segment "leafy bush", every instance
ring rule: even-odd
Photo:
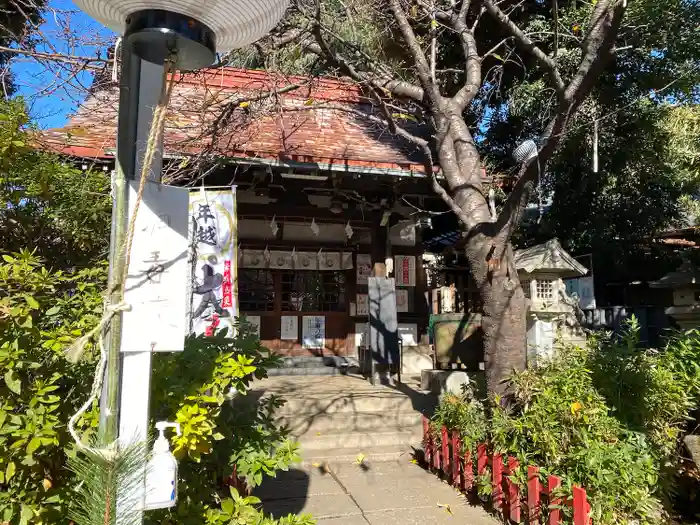
[[[92,365],[89,361],[76,366],[68,363],[63,356],[64,348],[77,337],[96,324],[101,312],[101,294],[107,273],[103,267],[71,273],[48,270],[37,257],[25,250],[19,254],[3,255],[0,272],[0,451],[0,523],[31,524],[57,523],[65,513],[70,497],[70,475],[64,468],[72,443],[66,427],[67,421],[86,397],[91,383]]]
[[[443,426],[449,429],[461,429],[461,437],[464,450],[468,450],[474,453],[478,444],[486,441],[488,434],[488,427],[484,404],[474,398],[473,392],[469,385],[464,385],[462,393],[459,395],[448,393],[443,394],[431,420],[431,433],[437,444],[442,442],[441,430]]]
[[[316,522],[308,515],[297,516],[292,514],[277,520],[266,516],[255,506],[260,503],[259,499],[253,496],[241,497],[236,489],[232,488],[230,490],[231,497],[224,499],[221,503],[221,511],[207,511],[205,525],[314,525]]]
[[[679,452],[680,440],[687,430],[689,413],[700,406],[700,333],[694,331],[677,334],[670,338],[663,350],[644,350],[639,343],[639,326],[633,319],[621,337],[601,336],[592,339],[588,348],[565,347],[550,361],[512,377],[510,383],[511,400],[506,405],[499,399],[492,400],[487,429],[472,415],[484,413],[476,401],[452,396],[444,396],[433,420],[434,426],[443,425],[461,429],[466,441],[470,442],[486,434],[495,450],[516,456],[522,465],[539,465],[543,475],[555,474],[563,478],[562,490],[570,495],[573,483],[585,487],[588,493],[594,522],[604,524],[641,523],[662,523],[669,496],[673,489],[675,470],[681,458]],[[524,472],[517,472],[514,477],[519,482],[524,481]]]
[[[95,266],[107,256],[111,216],[110,175],[99,170],[77,170],[57,156],[38,151],[32,147],[31,125],[22,99],[4,100],[0,97],[0,205],[0,253],[14,253],[27,248],[56,269]]]
[[[205,519],[212,523],[274,523],[270,521],[225,521],[232,513],[223,508],[227,480],[234,471],[245,479],[249,488],[259,485],[265,476],[274,476],[278,470],[287,470],[290,464],[299,460],[297,445],[287,439],[287,432],[275,425],[273,413],[283,402],[277,397],[252,401],[245,395],[253,379],[265,377],[267,369],[278,364],[278,359],[263,348],[248,322],[236,322],[236,337],[228,338],[223,330],[213,337],[194,337],[189,339],[183,353],[157,355],[154,360],[152,406],[153,420],[174,420],[180,422],[183,434],[172,438],[173,452],[179,460],[179,498],[177,507],[169,512],[156,512],[147,514],[147,523],[201,524]],[[235,500],[237,505],[245,500],[248,510],[234,518],[239,520],[257,513],[250,503],[253,499]]]
[[[37,257],[25,250],[19,254],[5,255],[0,263],[0,450],[0,522],[14,525],[63,523],[73,498],[74,478],[66,465],[68,457],[76,452],[67,430],[67,422],[87,396],[91,384],[95,361],[93,353],[88,352],[83,362],[73,365],[64,358],[64,351],[75,339],[93,327],[100,319],[106,272],[105,266],[73,273],[48,270]],[[238,336],[232,339],[222,333],[213,338],[190,338],[183,353],[155,355],[154,361],[152,413],[155,419],[174,419],[182,423],[183,435],[173,439],[173,450],[180,460],[180,505],[170,517],[174,523],[201,524],[207,515],[226,514],[221,505],[225,481],[236,467],[252,487],[297,459],[297,448],[274,423],[273,412],[282,402],[274,398],[241,403],[253,377],[264,377],[266,369],[277,362],[261,346],[247,324],[238,327]],[[81,422],[85,439],[91,439],[97,424],[96,409]],[[146,513],[147,522],[161,523],[165,513]],[[288,525],[310,523],[285,517]],[[250,522],[268,525],[274,521]]]

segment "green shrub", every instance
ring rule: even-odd
[[[441,396],[438,406],[431,420],[431,432],[437,443],[441,443],[441,430],[443,426],[449,429],[459,429],[464,450],[468,450],[474,453],[478,444],[486,441],[488,434],[488,427],[484,404],[474,398],[473,392],[469,386],[465,385],[460,395],[446,393]]]
[[[58,523],[65,514],[70,497],[71,477],[65,467],[67,456],[72,450],[72,441],[67,431],[67,421],[85,399],[90,388],[93,364],[89,360],[77,366],[69,364],[64,357],[63,351],[73,340],[96,324],[102,309],[101,291],[104,286],[106,273],[104,267],[72,273],[47,270],[39,259],[27,251],[11,255],[5,254],[0,265],[0,452],[0,523],[35,524]]]
[[[253,379],[265,377],[267,369],[278,364],[278,359],[262,346],[249,323],[236,322],[236,337],[228,337],[225,330],[212,337],[193,337],[188,339],[185,351],[181,353],[156,355],[154,359],[152,398],[152,413],[154,420],[173,420],[181,423],[182,435],[173,437],[171,441],[173,452],[179,460],[178,504],[173,511],[148,513],[146,523],[168,523],[182,525],[201,525],[205,519],[212,523],[225,523],[226,512],[222,506],[227,489],[225,481],[235,471],[245,479],[249,488],[258,486],[266,476],[273,477],[277,471],[288,469],[291,464],[299,460],[298,446],[287,438],[287,432],[275,425],[274,412],[284,403],[278,398],[250,399],[245,395]],[[244,499],[248,508],[243,514],[263,517],[250,503],[253,499]],[[230,521],[234,523],[267,524],[273,521]],[[243,520],[243,515],[236,515],[235,520]]]
[[[562,493],[571,494],[571,485],[576,484],[587,489],[594,522],[604,524],[644,523],[657,524],[663,521],[680,459],[680,440],[687,431],[689,414],[700,406],[700,332],[694,331],[674,334],[662,350],[643,349],[639,343],[639,326],[633,318],[619,338],[607,335],[594,337],[587,348],[563,347],[552,360],[513,376],[510,381],[511,400],[506,404],[495,398],[490,405],[490,420],[480,419],[485,409],[471,398],[444,395],[433,419],[434,428],[443,425],[460,429],[466,442],[471,443],[486,435],[495,451],[516,456],[522,465],[539,465],[543,475],[554,474],[562,477]],[[520,483],[525,482],[522,468],[514,477]],[[569,508],[563,508],[566,518],[571,518]]]
[[[658,464],[650,446],[642,434],[630,432],[612,415],[605,398],[596,390],[587,350],[571,347],[561,349],[557,357],[541,366],[516,375],[510,382],[515,401],[506,407],[499,403],[494,404],[492,411],[491,438],[494,448],[500,452],[514,454],[523,465],[539,465],[543,470],[543,474],[552,473],[561,476],[563,488],[570,494],[571,485],[577,484],[586,488],[592,508],[592,516],[596,523],[621,524],[627,516],[649,523],[657,523],[661,503],[653,495],[658,478]]]
[[[30,252],[2,256],[0,263],[0,451],[0,524],[65,524],[77,482],[67,467],[67,458],[76,453],[66,422],[86,399],[92,383],[95,361],[94,349],[89,350],[80,364],[70,364],[65,358],[66,347],[100,321],[106,266],[70,273],[49,270]],[[282,402],[275,398],[242,402],[253,378],[265,376],[267,368],[277,363],[261,345],[247,324],[242,324],[235,338],[227,338],[223,332],[212,338],[190,338],[183,353],[154,355],[152,418],[180,421],[184,434],[173,439],[172,446],[180,461],[180,503],[173,513],[150,512],[145,515],[146,523],[163,523],[166,515],[174,523],[202,525],[207,515],[226,514],[222,506],[226,478],[232,473],[234,464],[251,487],[298,459],[297,446],[288,440],[285,432],[274,425],[273,412]],[[80,422],[84,440],[93,439],[97,429],[96,407]],[[309,518],[290,517],[278,523],[291,525],[311,523]],[[275,520],[256,521],[250,524],[273,525]]]

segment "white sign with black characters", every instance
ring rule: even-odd
[[[183,350],[186,331],[188,256],[188,190],[147,182],[136,219],[124,300],[131,308],[123,313],[122,334],[122,352],[162,351],[175,352]],[[131,182],[129,188],[130,215],[133,213],[139,183]]]

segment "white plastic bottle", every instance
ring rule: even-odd
[[[145,499],[144,510],[151,510],[175,507],[177,498],[177,488],[178,470],[176,458],[170,451],[169,442],[165,436],[165,428],[176,428],[177,436],[181,434],[179,423],[163,422],[155,423],[159,434],[154,444],[151,458],[147,466]]]

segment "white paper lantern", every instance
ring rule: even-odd
[[[192,18],[205,25],[216,34],[216,51],[225,52],[250,44],[265,36],[281,20],[290,0],[79,0],[75,0],[76,4],[90,16],[121,35],[125,30],[127,18],[134,13],[146,10],[162,10],[181,14]]]

